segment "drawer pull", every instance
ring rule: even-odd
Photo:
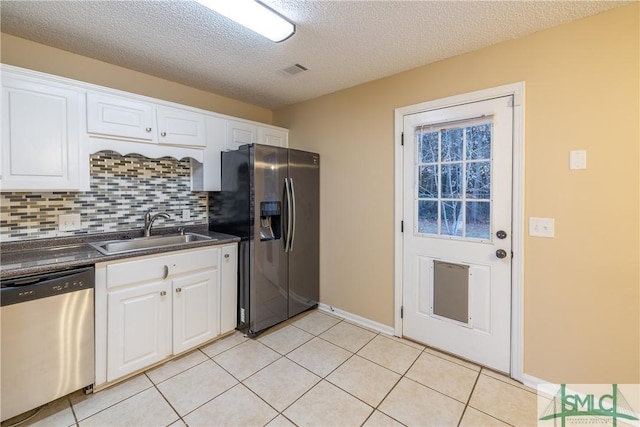
[[[225,254],[224,256],[227,260],[230,256],[229,254]]]
[[[163,280],[167,278],[169,274],[169,267],[166,265],[164,265],[164,269]]]
[[[176,293],[178,293],[182,291],[182,289],[180,288],[176,288]]]
[[[166,296],[166,291],[161,291],[160,294],[160,296]]]

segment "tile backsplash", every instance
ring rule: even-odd
[[[142,229],[144,214],[149,207],[153,212],[164,211],[170,214],[171,220],[158,219],[153,225],[157,227],[207,224],[208,192],[191,192],[190,187],[190,161],[169,158],[151,159],[137,155],[122,156],[114,152],[104,151],[91,156],[90,177],[90,192],[0,192],[0,242],[87,234]],[[58,232],[58,218],[59,214],[81,214],[81,229],[76,231]],[[183,210],[189,210],[190,219],[183,221]]]

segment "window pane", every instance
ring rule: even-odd
[[[438,234],[438,201],[426,201],[420,200],[418,203],[418,232],[421,233],[434,234]]]
[[[458,201],[443,201],[441,204],[441,235],[462,236],[462,202]]]
[[[461,162],[456,164],[441,165],[441,184],[442,182],[441,195],[442,198],[462,198],[462,166]]]
[[[491,229],[491,221],[490,202],[467,202],[466,207],[466,237],[485,239],[490,239]]]
[[[462,160],[463,134],[463,128],[453,128],[453,129],[442,130],[442,161],[457,161]]]
[[[438,198],[437,173],[437,166],[433,165],[428,166],[419,166],[419,174],[418,181],[419,179],[418,194],[419,198]]]
[[[433,132],[429,133],[425,133],[420,135],[420,141],[419,148],[420,152],[419,157],[421,163],[432,163],[438,161],[438,138],[439,132]]]
[[[489,199],[491,196],[491,181],[490,183],[491,175],[491,162],[478,162],[476,163],[467,163],[466,176],[466,193],[468,198],[477,199]]]
[[[466,127],[466,137],[467,143],[466,156],[467,160],[486,159],[491,159],[491,138],[492,124],[491,123],[475,126]]]

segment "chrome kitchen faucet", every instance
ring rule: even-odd
[[[146,212],[144,218],[145,223],[144,226],[144,237],[150,237],[153,224],[155,220],[159,217],[166,219],[170,219],[170,215],[165,212],[161,212],[151,215],[151,207]]]

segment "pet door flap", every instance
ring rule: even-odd
[[[469,323],[469,266],[465,265],[438,261],[434,261],[434,284],[433,307],[433,314],[467,324]]]

